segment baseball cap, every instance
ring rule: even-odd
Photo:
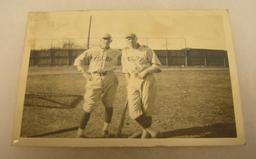
[[[124,37],[127,38],[133,38],[137,37],[135,33],[129,33]]]
[[[104,34],[100,37],[103,39],[111,39],[111,37],[112,39],[111,34],[107,33]]]

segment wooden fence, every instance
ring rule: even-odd
[[[185,67],[190,66],[203,66],[208,67],[206,66],[212,67],[210,66],[217,67],[228,67],[228,61],[227,52],[224,50],[219,50],[199,49],[186,49],[182,50],[154,50],[159,58],[163,66],[181,66]],[[85,49],[49,49],[47,50],[33,50],[31,51],[30,60],[30,66],[34,66],[53,65],[51,66],[60,65],[72,65],[74,62],[75,58],[81,54],[84,50]],[[85,65],[86,64],[90,63],[87,61],[85,61]],[[120,64],[120,58],[119,60],[119,66]]]

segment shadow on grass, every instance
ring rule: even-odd
[[[234,123],[218,123],[210,125],[201,127],[195,127],[180,129],[169,131],[161,132],[159,137],[157,138],[232,138],[237,137],[235,125]],[[79,126],[76,126],[68,128],[53,131],[35,135],[29,136],[26,137],[44,137],[48,136],[49,137],[56,134],[59,134],[71,131],[76,131],[78,127]],[[125,134],[121,134],[117,136],[114,134],[110,134],[112,135],[108,138],[140,138],[141,134],[141,132],[135,132],[135,133],[131,135]]]
[[[70,109],[76,107],[79,102],[83,100],[83,96],[77,95],[59,94],[54,94],[41,93],[37,94],[26,94],[25,96],[25,100],[24,105],[27,107],[36,107],[51,108]]]
[[[160,132],[157,138],[233,138],[237,136],[236,132],[236,128],[234,123],[216,123],[211,125],[199,127],[189,127],[191,128],[178,129],[170,131],[166,131]],[[140,138],[142,133],[140,132],[136,132],[129,136],[126,134],[125,136],[123,133],[122,137],[135,138]]]
[[[218,123],[210,125],[201,127],[194,127],[181,129],[177,129],[177,130],[161,132],[161,138],[170,138],[175,137],[190,136],[194,136],[197,138],[230,138],[237,137],[235,123]]]

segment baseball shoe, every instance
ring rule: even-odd
[[[87,138],[86,134],[85,136],[84,133],[84,129],[79,128],[76,135],[76,138]]]
[[[128,138],[137,138],[141,137],[142,133],[142,131],[137,131],[139,132],[136,132],[129,136]]]
[[[147,131],[150,135],[152,139],[153,138],[159,138],[160,136],[160,132],[158,131],[156,131],[150,128],[148,128]]]
[[[78,136],[77,134],[76,138],[89,138],[87,136],[83,134],[84,135],[80,135]]]
[[[107,138],[110,137],[110,134],[108,130],[103,130],[102,132],[102,136],[103,138]]]
[[[161,133],[159,132],[155,132],[150,134],[151,136],[151,138],[160,138],[161,137]]]
[[[141,138],[144,139],[145,138],[149,138],[150,136],[150,135],[146,130],[142,130]]]

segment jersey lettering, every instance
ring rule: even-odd
[[[127,59],[129,62],[137,62],[142,65],[149,63],[148,62],[146,59],[139,56],[128,56]]]
[[[104,62],[102,61],[111,62],[112,60],[112,58],[108,56],[104,57],[100,56],[101,55],[97,55],[93,57],[92,60],[96,62]]]

